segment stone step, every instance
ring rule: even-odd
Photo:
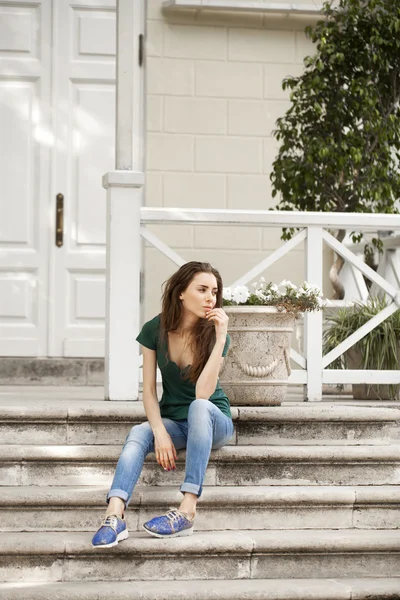
[[[138,587],[137,582],[85,582],[45,583],[38,585],[26,583],[22,584],[0,584],[0,595],[3,600],[73,600],[141,600],[223,600],[399,600],[400,579],[394,578],[368,578],[362,579],[337,578],[333,579],[266,579],[169,581],[167,587],[163,581],[142,581]]]
[[[294,440],[298,443],[329,443],[338,440],[354,443],[371,440],[400,439],[400,408],[361,406],[340,406],[324,403],[319,405],[303,403],[304,405],[267,407],[232,407],[232,414],[235,425],[235,435],[231,443],[240,445],[289,444]],[[98,401],[70,405],[60,401],[51,405],[44,403],[8,405],[0,405],[0,438],[4,444],[122,444],[131,427],[135,424],[142,422],[146,419],[142,402],[124,402],[118,403]]]
[[[0,385],[6,386],[104,386],[104,359],[96,358],[50,358],[2,357],[0,360]]]
[[[212,451],[204,482],[207,486],[247,485],[400,485],[400,444],[391,443],[379,446],[368,445],[352,446],[228,446],[216,451]],[[117,446],[68,446],[0,445],[0,486],[40,485],[45,486],[64,485],[110,485],[121,448]],[[149,455],[145,462],[139,483],[149,485],[179,485],[184,479],[186,450],[179,450],[176,472],[165,472],[155,461],[154,455]]]
[[[258,579],[364,577],[400,577],[400,537],[398,531],[347,530],[247,531],[197,532],[192,536],[170,539],[156,539],[143,532],[133,532],[126,541],[111,549],[96,549],[91,547],[91,533],[0,533],[0,582],[25,582],[169,580],[206,579]]]
[[[204,487],[196,519],[196,529],[200,531],[212,530],[303,529],[400,529],[400,486],[248,486],[238,487]],[[6,532],[39,531],[88,531],[93,533],[97,528],[105,511],[105,500],[108,489],[104,487],[33,487],[15,486],[1,488],[0,499],[0,531]],[[126,516],[130,531],[139,531],[146,520],[164,512],[171,506],[178,506],[182,497],[177,487],[138,487],[133,494]]]

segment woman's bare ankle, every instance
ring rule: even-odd
[[[180,505],[179,510],[187,515],[191,519],[195,518],[196,512],[197,496],[193,494],[189,493],[185,493],[185,496]]]
[[[119,515],[123,516],[124,514],[125,506],[125,502],[120,498],[116,497],[112,497],[109,502],[108,507],[106,511],[106,516],[111,515]]]

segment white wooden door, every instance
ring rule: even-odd
[[[114,0],[82,0],[78,3],[67,0],[54,0],[54,98],[55,132],[57,143],[54,152],[52,191],[52,219],[55,223],[56,196],[62,193],[64,205],[63,226],[63,245],[58,247],[54,238],[50,247],[50,259],[49,356],[104,356],[106,195],[102,185],[102,174],[114,169],[116,13]]]
[[[0,1],[0,355],[13,356],[46,356],[48,323],[47,315],[48,297],[48,218],[50,183],[50,158],[54,137],[51,130],[50,94],[51,56],[51,0],[20,0],[14,3]]]
[[[116,0],[80,0],[74,3],[70,0],[0,0],[0,356],[104,356],[106,195],[101,183],[103,173],[114,170],[115,100]],[[56,244],[56,199],[59,194],[63,199],[63,238],[61,246]]]

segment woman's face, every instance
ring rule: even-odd
[[[180,298],[182,302],[184,310],[189,311],[198,317],[205,318],[207,312],[215,306],[217,297],[217,281],[214,275],[210,273],[198,273],[193,279],[185,290],[181,293]]]

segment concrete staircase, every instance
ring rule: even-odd
[[[212,453],[193,537],[168,540],[151,539],[140,527],[146,519],[180,503],[178,487],[184,472],[185,451],[180,451],[176,473],[165,473],[150,455],[127,514],[130,538],[111,550],[93,550],[90,540],[104,513],[105,497],[124,438],[132,425],[145,419],[142,403],[74,402],[0,404],[0,599],[81,599],[212,600],[400,600],[400,409],[386,407],[296,403],[270,408],[234,407],[235,435],[231,445]]]

